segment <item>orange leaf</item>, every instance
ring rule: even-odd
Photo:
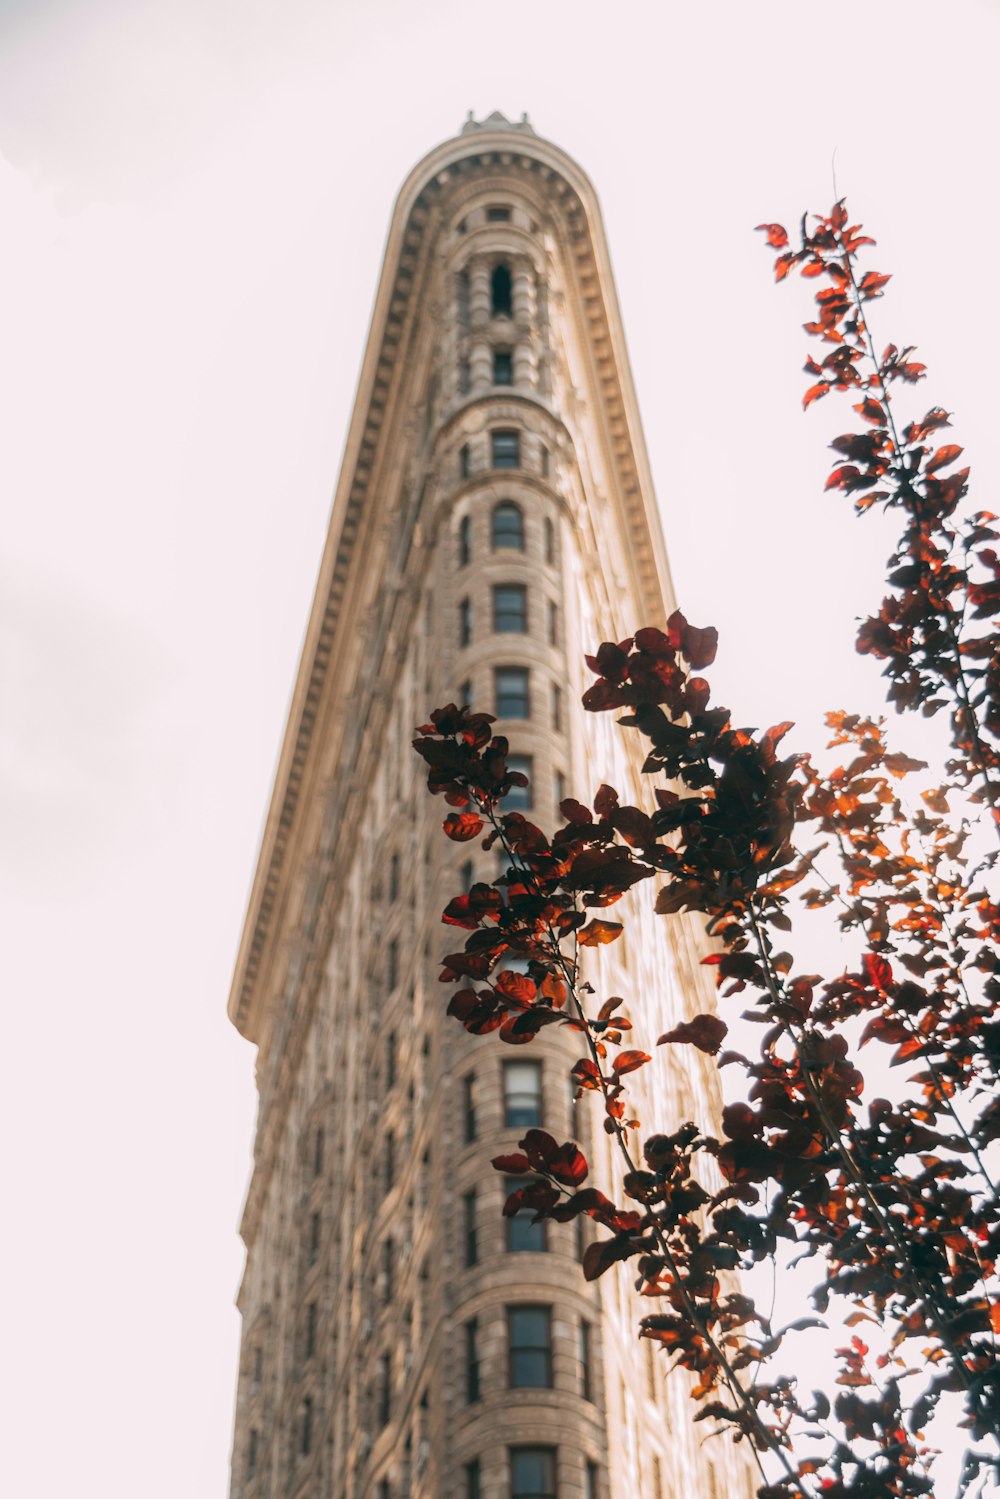
[[[459,814],[450,814],[443,823],[443,829],[447,836],[457,842],[465,842],[477,837],[484,827],[483,819],[476,814],[467,812]]]
[[[637,1069],[652,1059],[648,1054],[639,1050],[629,1050],[620,1053],[614,1060],[612,1064],[612,1069],[616,1076],[620,1076]]]
[[[617,939],[621,935],[623,928],[621,923],[609,922],[598,919],[594,919],[578,933],[578,942],[584,946],[593,946],[609,944]]]
[[[932,474],[956,460],[964,450],[960,445],[950,444],[941,447],[937,450],[928,462],[925,468],[925,474]]]

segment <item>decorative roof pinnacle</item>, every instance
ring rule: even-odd
[[[474,117],[473,111],[469,110],[465,121],[461,128],[461,134],[465,135],[481,130],[514,130],[528,133],[534,135],[535,131],[529,120],[528,114],[524,111],[519,122],[510,121],[501,111],[494,111],[482,121],[477,121]]]

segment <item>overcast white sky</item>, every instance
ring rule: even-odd
[[[877,601],[886,536],[822,493],[833,403],[801,415],[804,288],[774,288],[755,223],[829,206],[834,153],[838,188],[881,241],[874,264],[897,275],[876,319],[879,336],[919,344],[932,376],[919,398],[959,412],[955,436],[983,466],[995,428],[996,78],[1000,25],[994,4],[844,0],[838,5],[513,0],[493,7],[432,0],[0,0],[0,497],[0,803],[4,1062],[5,1310],[0,1488],[16,1498],[221,1499],[226,1490],[238,1329],[233,1303],[243,1255],[235,1229],[250,1164],[253,1053],[225,1020],[228,983],[395,191],[414,161],[475,112],[522,112],[588,170],[601,196],[679,596],[692,620],[722,630],[717,695],[749,723],[795,718],[808,745],[823,707],[878,703],[875,669],[852,658],[853,618]]]

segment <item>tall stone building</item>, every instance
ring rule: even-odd
[[[516,1049],[469,1037],[446,1013],[438,960],[449,944],[439,913],[463,880],[496,875],[496,855],[447,843],[410,739],[431,708],[452,698],[495,713],[532,783],[518,803],[551,828],[566,788],[587,797],[606,778],[625,790],[642,780],[609,714],[582,721],[583,650],[658,620],[674,605],[599,207],[588,179],[560,149],[496,114],[437,148],[413,170],[396,203],[355,407],[233,983],[228,1013],[258,1049],[255,1163],[241,1228],[248,1254],[239,1300],[243,1323],[231,1489],[233,1499],[706,1499],[753,1492],[747,1471],[692,1423],[686,1375],[670,1375],[635,1331],[640,1312],[629,1271],[619,1267],[590,1287],[580,1276],[581,1231],[500,1218],[505,1187],[488,1162],[534,1124],[583,1142],[598,1181],[611,1179],[610,1147],[588,1100],[574,1104],[566,1072],[580,1050],[569,1031]],[[602,992],[636,996],[635,1018],[647,1047],[670,1022],[710,1005],[696,927],[653,920],[648,900],[643,928],[593,958],[589,977]],[[652,1129],[715,1112],[714,1075],[693,1048],[670,1048],[639,1076],[656,1086],[643,1121]]]

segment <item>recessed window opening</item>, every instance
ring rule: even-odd
[[[492,545],[494,550],[503,549],[524,550],[524,524],[522,511],[518,505],[511,501],[502,501],[493,509],[492,520]]]
[[[511,1450],[511,1499],[556,1499],[556,1468],[554,1451],[549,1448],[520,1448]]]
[[[466,514],[460,519],[458,531],[458,559],[460,567],[467,566],[471,559],[471,518]]]
[[[512,719],[526,719],[530,716],[529,689],[529,674],[527,668],[515,667],[496,668],[495,675],[495,701],[496,715],[501,718]]]
[[[499,805],[504,812],[531,810],[532,804],[531,778],[532,772],[532,760],[531,756],[507,755],[507,771],[515,771],[528,777],[528,786],[512,786]]]
[[[495,350],[493,357],[493,384],[497,386],[509,386],[513,384],[513,374],[512,353],[508,350]]]
[[[495,633],[525,633],[527,629],[527,593],[525,585],[511,584],[493,586],[493,627]]]
[[[546,1306],[508,1307],[510,1363],[510,1384],[512,1388],[552,1387],[551,1310]]]
[[[491,278],[491,295],[492,315],[497,316],[510,316],[512,311],[512,280],[511,273],[507,265],[501,262],[494,267]]]
[[[487,222],[510,222],[511,218],[511,210],[509,207],[500,205],[492,205],[487,208],[486,213]]]
[[[520,467],[520,433],[516,430],[502,429],[491,432],[492,463],[495,469],[515,469]]]
[[[525,1252],[545,1252],[547,1248],[545,1226],[544,1222],[532,1223],[533,1209],[521,1209],[518,1213],[505,1219],[506,1227],[506,1245],[508,1252],[516,1253]],[[505,1178],[504,1183],[506,1195],[529,1184],[524,1178]]]
[[[541,1062],[510,1062],[504,1064],[504,1122],[506,1128],[536,1128],[542,1125],[542,1101]]]

